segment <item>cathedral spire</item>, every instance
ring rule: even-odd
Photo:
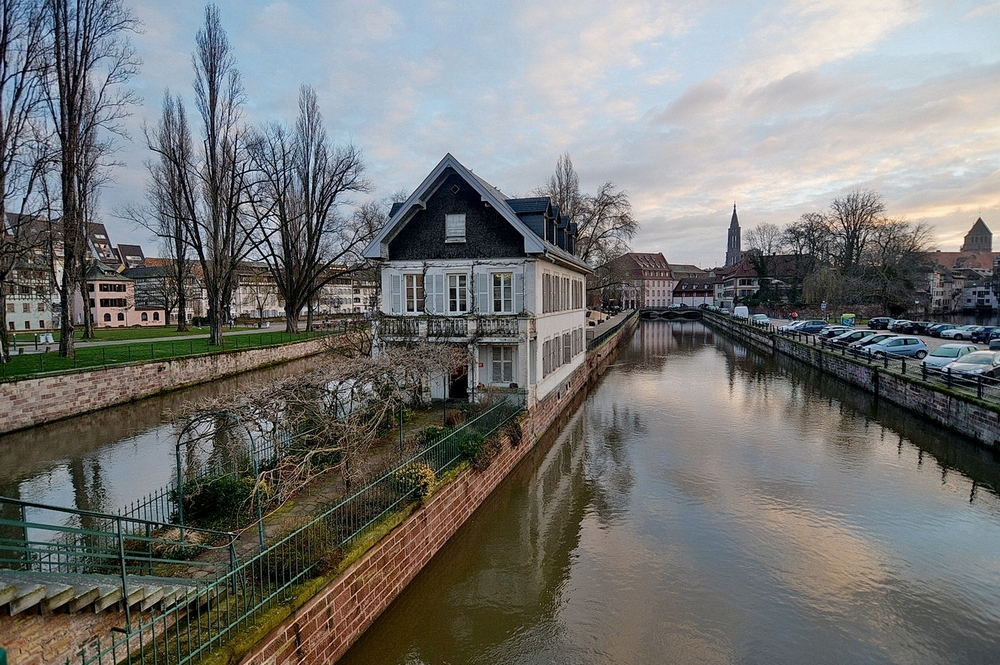
[[[742,258],[741,245],[741,232],[737,212],[736,203],[734,202],[732,217],[728,233],[727,250],[726,254],[725,267],[735,265]]]

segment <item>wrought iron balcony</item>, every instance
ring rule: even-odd
[[[477,339],[486,338],[499,341],[520,341],[526,339],[533,323],[530,319],[513,316],[484,316],[471,315],[464,317],[387,316],[381,317],[378,323],[378,335],[386,341],[458,341],[471,342]]]

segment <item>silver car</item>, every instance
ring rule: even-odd
[[[863,347],[861,352],[876,357],[894,357],[909,356],[924,359],[928,353],[927,345],[920,338],[912,336],[898,336],[873,344]]]
[[[930,352],[927,356],[921,363],[922,367],[934,369],[940,369],[949,364],[958,360],[964,356],[979,350],[976,345],[953,343],[947,343],[939,346]]]
[[[1000,378],[1000,352],[992,351],[978,351],[968,354],[944,367],[944,371],[958,377],[971,378],[978,376],[993,378]]]

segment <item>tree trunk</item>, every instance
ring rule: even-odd
[[[60,332],[59,355],[65,358],[75,358],[73,314],[73,297],[76,281],[70,274],[75,272],[75,257],[71,251],[67,250],[65,255],[60,295],[61,316],[60,325]]]
[[[10,343],[8,329],[6,310],[6,292],[0,287],[0,363],[6,363],[9,358],[9,347]]]
[[[286,309],[285,319],[286,321],[286,333],[291,334],[296,334],[298,330],[298,317],[297,313]]]

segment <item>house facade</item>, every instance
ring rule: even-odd
[[[622,309],[663,309],[673,303],[673,294],[677,281],[669,264],[661,253],[651,253],[629,252],[612,261],[611,270],[623,285],[621,303]]]
[[[469,364],[449,377],[430,377],[430,398],[475,398],[475,392],[491,388],[524,388],[530,405],[562,386],[571,373],[585,362],[585,281],[591,269],[574,255],[575,227],[560,222],[560,214],[547,197],[511,199],[467,169],[450,154],[445,156],[406,201],[394,206],[389,221],[363,253],[366,258],[380,263],[382,297],[376,327],[379,344],[404,343],[419,340],[467,347]]]

